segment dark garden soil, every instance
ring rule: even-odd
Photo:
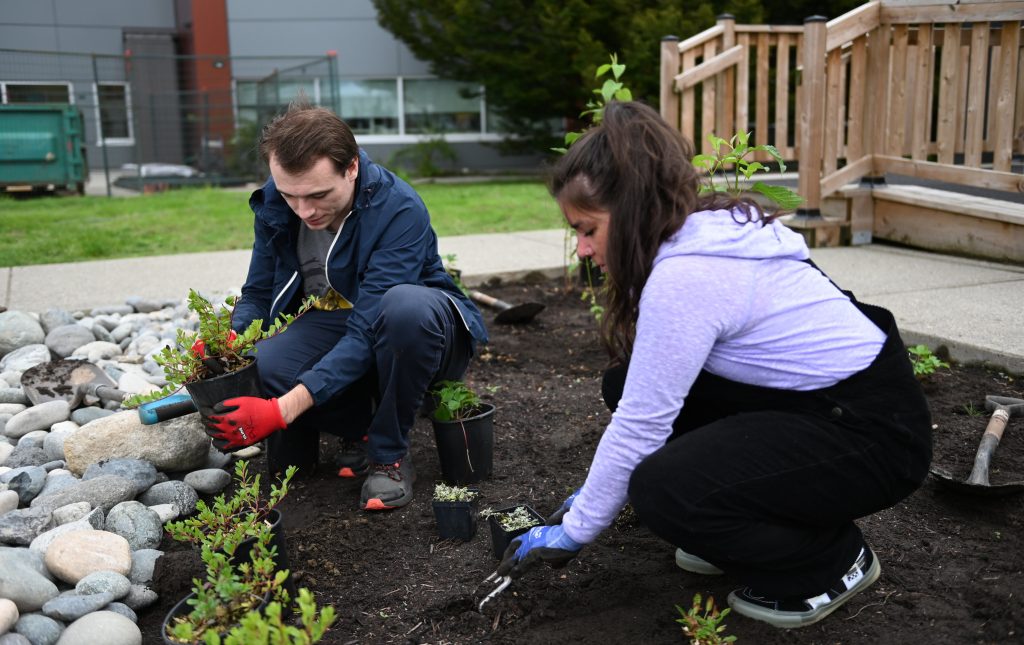
[[[672,547],[652,535],[625,510],[617,522],[564,569],[531,571],[479,614],[476,605],[488,588],[479,585],[496,567],[486,521],[470,542],[439,541],[430,503],[432,486],[441,477],[430,422],[422,417],[413,432],[413,454],[418,472],[415,501],[401,510],[372,514],[358,511],[359,481],[337,479],[327,466],[300,479],[283,503],[290,563],[300,586],[311,588],[320,604],[332,604],[340,616],[323,643],[683,643],[674,605],[688,606],[696,592],[723,603],[735,580],[689,574],[675,567]],[[883,565],[880,580],[824,621],[804,629],[783,631],[734,614],[726,618],[727,630],[739,643],[849,645],[1024,642],[1024,497],[965,497],[952,494],[930,478],[919,491],[897,506],[858,522]],[[466,379],[496,405],[494,477],[480,484],[482,507],[499,508],[525,502],[544,514],[554,511],[569,491],[583,482],[594,450],[609,417],[598,393],[604,358],[596,339],[596,324],[578,294],[557,281],[536,284],[494,285],[487,291],[511,303],[539,300],[548,306],[531,324],[517,327],[490,325],[491,342],[471,365]],[[965,479],[988,418],[983,406],[987,394],[1024,398],[1024,380],[971,365],[938,371],[924,383],[935,426],[934,463]],[[195,552],[165,538],[154,584],[161,600],[139,616],[146,644],[159,642],[159,626],[166,612],[188,591],[190,577],[199,573]],[[1024,419],[1013,419],[993,463],[992,484],[1024,480]],[[321,463],[328,463],[336,443],[325,440]]]

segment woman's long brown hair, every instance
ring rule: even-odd
[[[654,259],[662,243],[679,230],[688,215],[699,207],[730,207],[737,200],[722,197],[698,198],[700,178],[691,161],[694,154],[693,145],[678,132],[669,126],[655,110],[641,103],[612,101],[605,106],[602,122],[576,141],[554,167],[550,182],[551,194],[561,203],[586,211],[604,210],[610,213],[605,254],[607,301],[603,323],[603,339],[613,362],[626,362],[631,353],[642,290],[652,270]]]

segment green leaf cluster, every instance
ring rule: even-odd
[[[261,475],[249,475],[247,460],[238,460],[235,465],[235,490],[229,499],[224,493],[216,496],[211,506],[201,499],[196,503],[196,514],[182,520],[167,523],[164,528],[173,539],[215,549],[224,549],[231,544],[237,544],[249,537],[257,537],[267,524],[269,512],[287,495],[289,483],[297,470],[296,466],[290,466],[276,484],[271,484],[269,494],[266,500],[262,498],[260,487]]]
[[[701,192],[725,192],[737,198],[741,197],[746,190],[761,194],[782,210],[793,210],[805,201],[795,192],[783,186],[769,185],[759,181],[749,184],[756,172],[770,172],[770,167],[746,157],[757,152],[764,152],[777,162],[780,174],[786,171],[786,166],[780,153],[774,146],[767,144],[753,146],[749,145],[749,132],[740,132],[727,140],[710,133],[707,138],[712,148],[712,154],[697,154],[692,161],[693,165],[707,173],[708,181],[701,186]],[[725,183],[714,181],[720,174]]]
[[[677,605],[675,606],[681,617],[675,620],[682,625],[683,634],[689,638],[690,645],[719,645],[736,641],[736,636],[723,636],[726,627],[723,622],[725,618],[730,612],[730,608],[719,611],[712,597],[708,597],[705,604],[702,597],[699,593],[694,595],[692,607],[687,610]]]
[[[465,501],[471,501],[477,497],[479,493],[466,487],[452,486],[443,483],[439,483],[435,486],[433,498],[436,501],[446,502]]]
[[[296,601],[300,617],[298,626],[285,624],[282,618],[282,604],[276,601],[268,604],[262,612],[250,611],[241,620],[237,626],[233,627],[223,641],[224,645],[306,645],[319,642],[336,619],[334,608],[328,605],[318,612],[316,603],[312,593],[307,588],[300,588]]]
[[[937,357],[927,345],[921,344],[907,347],[910,360],[912,364],[914,375],[919,379],[925,378],[933,374],[940,368],[948,368],[951,366]]]
[[[445,380],[437,383],[432,391],[435,402],[435,408],[433,412],[433,419],[442,422],[448,422],[465,420],[475,415],[480,407],[481,401],[479,396],[461,380]]]
[[[611,72],[611,76],[605,79],[601,86],[591,91],[597,96],[588,100],[585,110],[580,113],[580,119],[589,119],[592,127],[601,124],[605,107],[611,100],[626,101],[631,101],[633,97],[630,89],[626,87],[621,78],[626,69],[625,65],[618,62],[617,54],[613,53],[610,56],[610,63],[602,64],[597,68],[594,78],[599,80]],[[578,131],[567,132],[564,137],[565,148],[552,148],[553,151],[564,154],[571,145],[586,133],[586,128]]]
[[[485,518],[495,516],[502,529],[509,532],[534,526],[539,525],[540,521],[523,506],[518,506],[508,511],[500,512],[490,509],[486,509],[479,514]]]
[[[281,314],[264,330],[262,319],[253,320],[242,333],[233,336],[231,317],[238,298],[234,296],[227,296],[223,306],[217,306],[191,288],[187,300],[189,309],[197,315],[198,323],[197,332],[178,328],[173,346],[165,346],[154,358],[155,362],[162,367],[168,385],[156,392],[129,397],[122,405],[127,408],[136,407],[146,402],[157,400],[173,394],[186,384],[237,371],[249,365],[254,359],[258,342],[282,332],[294,319],[312,307],[318,301],[314,295],[306,298],[295,315]],[[204,344],[204,356],[200,357],[192,348],[196,341],[201,339]]]

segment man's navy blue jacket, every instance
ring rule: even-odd
[[[444,269],[438,250],[437,238],[422,200],[410,186],[388,170],[372,162],[364,151],[360,151],[353,210],[343,222],[328,253],[327,275],[330,286],[354,305],[349,309],[345,333],[336,346],[298,380],[308,388],[316,404],[323,403],[363,376],[373,364],[371,327],[378,315],[381,297],[392,287],[401,284],[421,285],[442,290],[452,299],[475,342],[487,342],[487,335],[479,309],[464,295]],[[262,188],[253,192],[249,202],[255,216],[255,238],[249,272],[232,319],[232,327],[239,332],[256,319],[262,319],[265,327],[281,313],[294,313],[301,301],[303,292],[296,248],[301,220],[286,203],[270,177]]]

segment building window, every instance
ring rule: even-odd
[[[130,92],[127,83],[102,83],[95,86],[96,100],[98,111],[97,135],[98,139],[109,145],[134,145],[131,112]]]
[[[399,106],[397,83],[395,79],[387,80],[345,80],[340,82],[340,116],[348,124],[355,134],[399,134]]]
[[[404,107],[405,134],[457,133],[480,133],[482,105],[479,86],[442,79],[406,79],[404,83]]]
[[[19,83],[5,82],[0,84],[0,89],[2,89],[3,103],[8,104],[47,103],[61,103],[68,104],[73,103],[70,83]]]

